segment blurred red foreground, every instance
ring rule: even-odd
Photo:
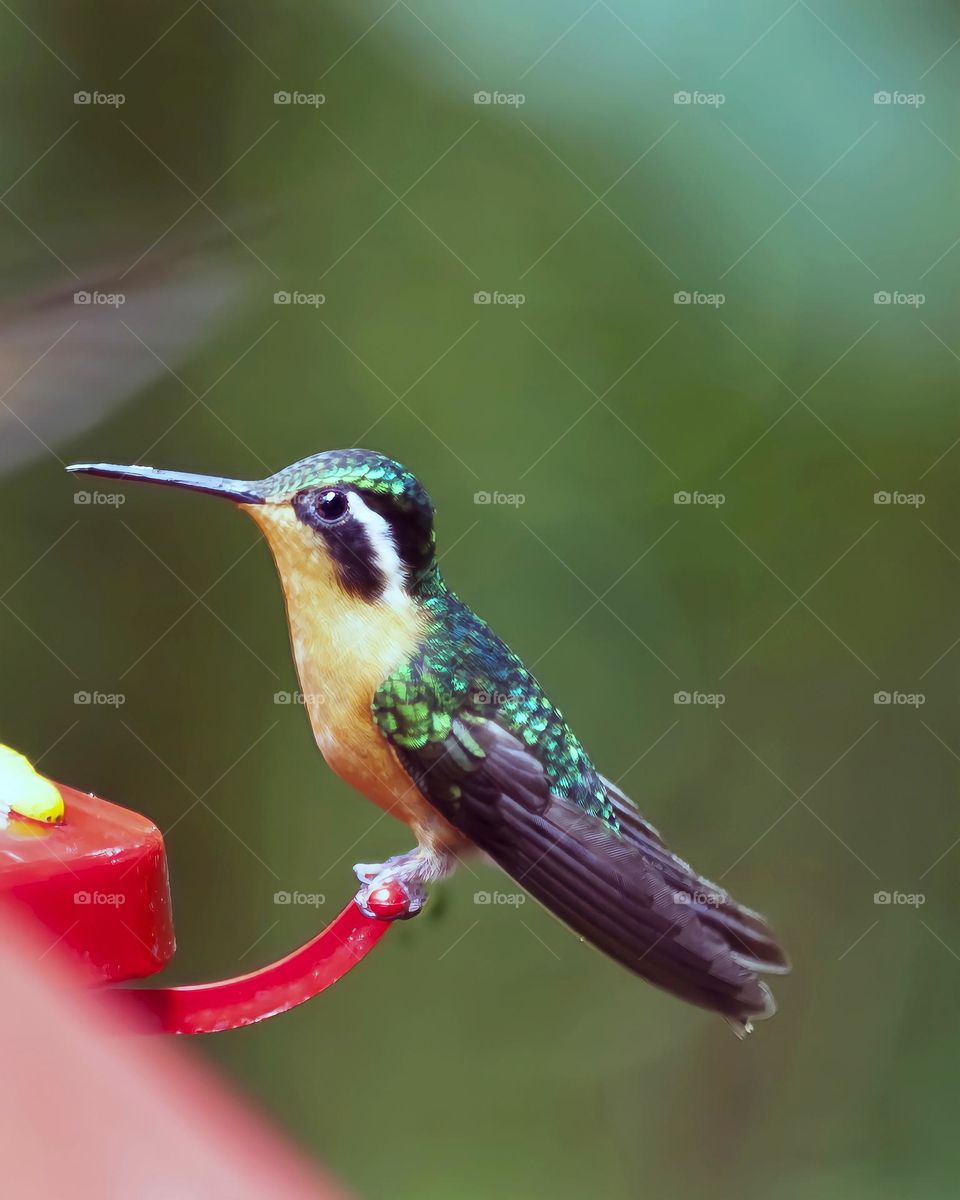
[[[13,817],[0,819],[0,1148],[3,1163],[0,1195],[16,1200],[140,1200],[251,1200],[343,1197],[233,1095],[166,1039],[142,1036],[158,1024],[132,1003],[135,996],[89,986],[150,976],[171,959],[174,943],[166,860],[161,834],[146,817],[62,787],[66,818],[55,826]],[[189,1007],[194,990],[168,989],[140,994]],[[273,1009],[281,1010],[302,996],[280,1003],[267,992]],[[268,981],[278,970],[274,964],[262,970]],[[378,937],[387,926],[372,921]]]
[[[286,1200],[343,1198],[346,1194],[324,1179],[262,1122],[169,1040],[145,1037],[121,996],[90,993],[69,961],[42,934],[0,908],[0,1060],[4,1080],[0,1092],[0,1151],[3,1163],[3,1195],[14,1200],[65,1198],[72,1200],[262,1200],[267,1196]]]

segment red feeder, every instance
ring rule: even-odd
[[[58,944],[83,962],[91,982],[108,983],[148,977],[169,963],[175,948],[166,857],[161,831],[144,817],[97,798],[57,785],[65,804],[64,820],[54,826],[11,816],[0,828],[0,898],[31,911]],[[374,917],[367,917],[353,900],[322,932],[288,956],[247,974],[206,984],[129,990],[124,993],[154,1020],[159,1030],[172,1033],[204,1033],[238,1028],[284,1012],[318,994],[356,966],[387,932],[393,919],[407,915],[407,899],[399,885],[381,887],[368,902]]]

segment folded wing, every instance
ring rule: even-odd
[[[576,933],[643,978],[688,1001],[723,1014],[740,1034],[749,1029],[751,1020],[768,1017],[776,1010],[772,994],[757,974],[789,970],[787,959],[763,917],[736,904],[724,891],[702,877],[666,848],[661,838],[616,786],[603,779],[607,795],[616,812],[619,831],[552,791],[540,762],[519,739],[495,722],[454,720],[446,738],[414,749],[397,747],[401,759],[429,801],[455,826]]]

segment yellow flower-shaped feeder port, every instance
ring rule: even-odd
[[[27,758],[7,746],[0,744],[0,819],[9,814],[49,824],[57,824],[64,819],[64,802],[56,786],[39,774]]]

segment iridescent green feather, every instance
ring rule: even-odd
[[[389,494],[412,506],[422,506],[432,511],[429,500],[421,484],[408,470],[394,460],[364,449],[350,449],[324,452],[302,460],[272,476],[269,481],[271,494],[285,495],[312,487],[330,487],[339,483],[357,486],[375,493]]]
[[[418,654],[392,674],[373,697],[373,717],[386,736],[408,760],[412,757],[423,770],[429,770],[441,752],[465,774],[481,766],[484,754],[470,733],[469,724],[492,719],[520,739],[541,764],[554,792],[603,820],[610,829],[619,833],[618,820],[594,766],[557,708],[553,706],[534,677],[490,628],[446,587],[435,567],[418,590],[417,598],[429,620],[428,632]]]

